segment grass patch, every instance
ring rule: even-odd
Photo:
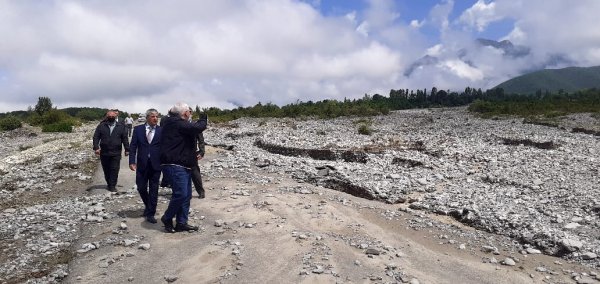
[[[546,126],[551,127],[559,127],[559,121],[556,119],[549,118],[543,117],[528,117],[523,120],[524,125],[525,124],[530,124]]]
[[[47,138],[42,140],[43,143],[46,143],[51,142],[56,140],[58,139],[53,137],[51,138]]]
[[[372,128],[367,124],[360,124],[358,128],[358,133],[362,135],[371,135],[373,132]]]
[[[362,118],[355,120],[352,122],[354,125],[363,124],[371,125],[372,123],[372,121],[370,119],[366,118]]]

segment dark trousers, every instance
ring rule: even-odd
[[[145,169],[141,170],[138,168],[136,172],[136,183],[138,192],[145,206],[143,215],[146,217],[150,216],[154,216],[156,212],[158,193],[159,181],[161,172],[152,168],[148,160],[147,166],[148,165]]]
[[[109,188],[115,188],[117,184],[118,177],[120,166],[120,162],[121,156],[105,156],[101,155],[100,158],[102,167],[104,174],[105,180]]]
[[[170,181],[172,188],[172,194],[171,199],[162,219],[171,220],[175,217],[178,224],[186,224],[188,220],[190,206],[190,202],[192,194],[191,183],[191,170],[179,166],[171,165],[167,165],[162,168],[164,176]]]
[[[201,174],[199,166],[196,164],[192,169],[191,176],[192,174],[191,178],[195,188],[199,196],[203,196],[204,195],[204,191]]]
[[[132,131],[132,126],[133,128],[132,124],[126,124],[126,126],[128,133],[128,137],[131,137]]]

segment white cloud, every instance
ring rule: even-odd
[[[50,96],[56,106],[83,106],[116,107],[128,111],[141,112],[152,106],[162,111],[179,100],[193,105],[225,107],[270,102],[284,104],[300,100],[309,100],[353,98],[375,92],[386,94],[393,88],[419,88],[462,89],[467,86],[487,88],[534,66],[542,66],[559,55],[581,66],[600,65],[600,30],[596,28],[596,11],[600,11],[600,0],[579,0],[576,4],[560,0],[480,0],[454,20],[449,17],[455,13],[455,1],[445,0],[434,5],[426,18],[418,20],[407,11],[399,11],[398,2],[390,0],[368,0],[366,10],[358,10],[338,16],[325,16],[317,9],[327,3],[316,0],[299,1],[293,0],[181,0],[175,5],[170,1],[115,0],[93,1],[0,1],[0,33],[3,37],[0,47],[0,112],[25,108],[36,103],[38,96]],[[530,55],[514,59],[493,48],[483,48],[474,43],[474,37],[484,34],[491,25],[507,19],[515,23],[511,31],[501,37],[530,48]],[[425,54],[438,57],[438,63],[421,67],[409,77],[403,76],[404,71]]]
[[[452,10],[454,6],[454,1],[450,0],[444,3],[435,5],[430,12],[429,17],[429,21],[434,25],[438,27],[442,31],[446,31],[449,27],[449,22],[448,17]]]
[[[462,61],[458,60],[449,60],[442,63],[441,67],[449,69],[453,73],[459,77],[467,79],[474,82],[480,80],[484,79],[484,73],[479,70],[469,65]]]
[[[426,54],[426,55],[433,56],[438,56],[442,54],[443,49],[443,45],[441,44],[437,44],[432,47],[427,49]]]
[[[394,1],[390,0],[367,0],[370,4],[367,9],[365,13],[365,17],[372,27],[372,28],[379,29],[387,27],[393,24],[395,20],[399,18],[400,14],[396,10]]]
[[[337,54],[334,56],[325,57],[321,56],[316,56],[305,61],[299,61],[292,73],[297,74],[299,78],[324,79],[333,79],[359,76],[363,76],[369,78],[378,78],[399,71],[399,56],[384,46],[375,43],[365,48],[346,54]]]
[[[419,22],[418,20],[413,20],[410,22],[410,26],[413,28],[419,28],[423,26],[423,22]]]
[[[487,5],[484,0],[478,0],[472,7],[468,9],[461,15],[460,20],[461,21],[472,27],[475,27],[478,31],[482,31],[486,28],[489,23],[500,19],[502,17],[496,14],[496,2],[491,2]]]

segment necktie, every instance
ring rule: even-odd
[[[150,144],[153,138],[154,134],[154,127],[149,127],[149,129],[147,135],[147,140],[149,144]]]

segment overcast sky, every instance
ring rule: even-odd
[[[467,86],[486,89],[529,70],[575,66],[600,66],[600,31],[597,27],[600,0],[567,1],[563,0],[337,0],[183,0],[179,1],[113,0],[58,1],[0,0],[0,112],[25,109],[36,104],[38,97],[47,95],[58,108],[77,106],[116,108],[130,112],[142,112],[153,106],[163,113],[176,102],[183,101],[193,106],[231,108],[270,102],[280,105],[300,101],[362,97],[365,93],[387,95],[391,89],[420,89],[433,87],[461,91]],[[512,57],[499,49],[475,44],[477,38],[508,41],[530,49],[528,54]],[[416,68],[408,74],[414,63],[425,55],[437,58],[436,62]]]

